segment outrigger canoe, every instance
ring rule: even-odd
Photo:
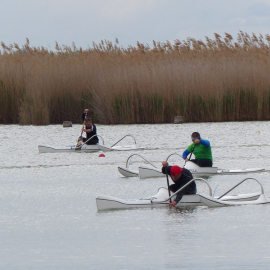
[[[104,145],[104,140],[101,136],[97,135],[92,136],[89,140],[96,136],[102,141],[102,144],[88,145],[87,146],[87,141],[81,145],[79,146],[74,145],[57,148],[56,148],[49,146],[39,145],[38,147],[39,153],[46,153],[65,152],[87,152],[108,151],[120,151],[137,150],[144,149],[143,147],[139,147],[137,143],[135,138],[131,135],[126,135],[123,137],[110,147]],[[116,145],[119,144],[125,137],[132,137],[134,140],[134,144],[128,145]]]
[[[65,152],[93,152],[100,151],[100,148],[99,150],[98,145],[87,145],[85,144],[81,147],[76,147],[76,145],[67,146],[58,148],[50,147],[52,146],[47,146],[39,145],[38,148],[39,153],[48,153]]]
[[[213,198],[212,193],[211,187],[207,181],[201,178],[195,178],[188,183],[180,189],[175,193],[171,192],[171,196],[169,197],[168,189],[164,187],[160,187],[156,195],[146,198],[131,200],[122,199],[110,196],[97,196],[96,199],[97,210],[100,211],[122,209],[156,207],[168,206],[171,198],[172,202],[176,196],[176,194],[186,187],[188,185],[194,181],[200,180],[207,184],[209,188],[209,196],[197,194],[188,195],[184,195],[181,200],[176,206],[181,208],[184,207],[192,207],[201,206],[205,205],[201,198],[207,198],[215,200],[219,198]],[[260,197],[260,193],[253,193],[227,196],[223,196],[219,200],[219,202],[223,202],[226,204],[240,202],[247,202],[256,201]]]
[[[140,177],[141,179],[146,178],[160,177],[164,177],[164,174],[161,172],[161,168],[157,168],[157,167],[143,157],[137,154],[132,154],[134,155],[129,156],[126,163],[126,167],[118,167],[118,171],[125,177]],[[227,175],[240,174],[260,172],[264,171],[266,169],[261,168],[239,169],[221,169],[217,167],[201,167],[191,161],[187,161],[184,166],[187,169],[191,171],[194,176],[204,176],[223,175]],[[148,164],[144,165],[140,165],[137,170],[133,170],[129,168],[130,166],[132,156],[139,156]],[[168,156],[167,160],[168,162],[169,157],[176,154],[175,153]]]

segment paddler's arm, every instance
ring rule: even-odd
[[[177,192],[176,199],[170,203],[169,204],[170,207],[174,207],[175,206],[179,203],[182,198],[184,194],[183,192],[179,192],[178,194]],[[174,188],[175,184],[173,184],[170,186],[170,190],[174,192],[176,192],[175,187]]]
[[[164,174],[168,173],[166,174],[170,175],[170,171],[171,165],[170,167],[167,161],[163,161],[162,164],[162,173]]]
[[[180,191],[177,195],[176,199],[171,203],[170,202],[169,206],[173,207],[177,205],[180,200],[182,199],[183,195],[182,191],[181,193]]]
[[[82,119],[84,122],[86,115],[87,117],[87,115],[89,111],[89,109],[85,109],[83,114],[82,115]]]
[[[183,153],[182,156],[185,161],[188,161],[188,158],[187,158],[190,153],[191,152],[186,149]]]
[[[207,140],[200,139],[200,143],[205,146],[208,147],[210,147],[210,142]]]
[[[83,127],[82,131],[88,133],[92,132],[94,128],[93,129],[93,125],[91,128],[86,128],[88,129],[84,128]]]

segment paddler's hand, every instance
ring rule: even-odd
[[[167,167],[168,166],[168,162],[167,161],[163,161],[162,164],[163,167]]]
[[[175,207],[177,203],[178,202],[174,201],[170,203],[169,204],[170,207]]]
[[[200,144],[200,139],[196,139],[194,142],[196,145],[199,144]]]
[[[190,160],[187,158],[184,159],[186,164],[187,160],[188,161]]]

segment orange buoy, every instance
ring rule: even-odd
[[[98,156],[100,157],[104,157],[106,156],[102,153]]]

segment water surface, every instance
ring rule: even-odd
[[[109,195],[121,198],[134,199],[154,195],[159,187],[166,186],[166,177],[153,179],[125,178],[118,173],[117,166],[124,166],[128,156],[136,152],[106,152],[104,158],[100,158],[98,153],[57,153],[39,154],[37,148],[39,144],[57,147],[74,144],[80,133],[81,125],[75,125],[71,128],[64,128],[60,125],[55,125],[38,127],[34,126],[2,125],[0,129],[0,188],[1,192],[0,245],[0,269],[10,270],[51,269],[79,270],[86,269],[249,269],[268,269],[270,261],[269,251],[270,227],[270,205],[244,206],[217,208],[198,207],[191,209],[178,209],[160,208],[97,212],[95,201],[96,195]],[[217,186],[216,195],[220,195],[239,181],[247,177],[254,177],[264,185],[266,195],[270,196],[269,173],[269,122],[233,122],[231,123],[208,123],[175,125],[171,124],[157,125],[119,125],[113,126],[97,125],[98,132],[109,146],[126,134],[133,134],[140,145],[145,146],[145,150],[137,152],[157,166],[172,153],[182,153],[190,142],[190,134],[195,131],[200,132],[202,137],[211,141],[214,158],[214,165],[225,169],[266,168],[265,172],[246,175],[216,176],[207,179],[214,190]],[[259,191],[259,186],[251,181],[238,188],[236,192],[250,192]],[[174,155],[171,159],[171,164],[184,165],[183,160]],[[198,191],[205,194],[208,190],[202,183],[198,183]],[[141,163],[138,157],[133,163],[134,169]]]

